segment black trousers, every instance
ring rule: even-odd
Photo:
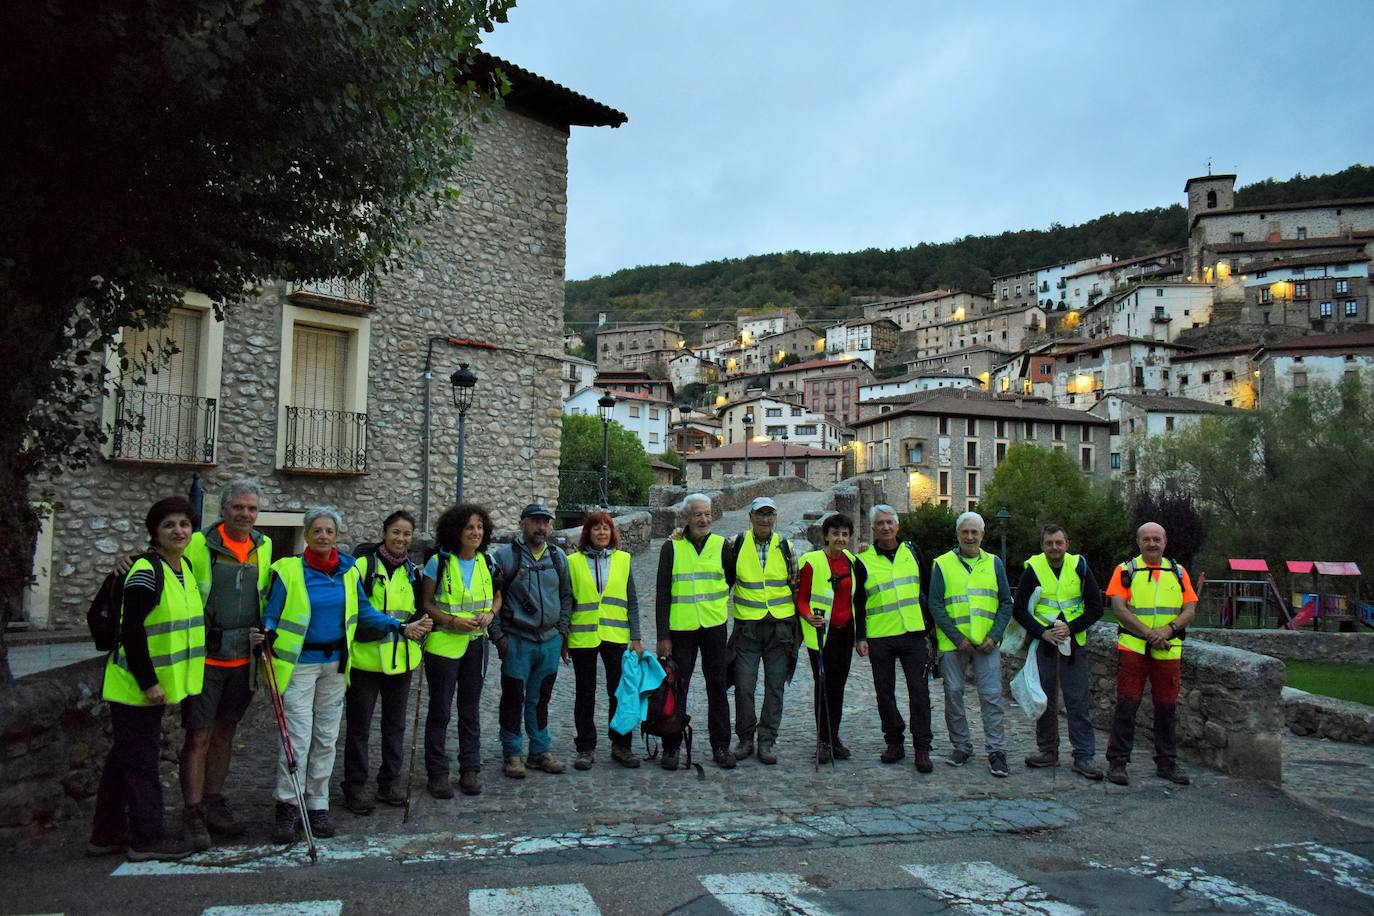
[[[621,678],[623,655],[628,645],[602,641],[598,647],[569,649],[575,675],[574,723],[576,731],[575,747],[578,752],[593,750],[597,743],[595,719],[597,662],[599,658],[605,671],[607,695],[609,699],[607,736],[612,745],[629,749],[632,735],[620,735],[610,730],[608,725],[617,712],[616,692]]]
[[[868,638],[869,654],[881,727],[887,744],[903,745],[905,726],[896,699],[896,666],[900,662],[907,688],[911,735],[915,748],[929,751],[932,743],[931,710],[927,673],[930,657],[928,641],[924,633],[907,633],[898,635]]]
[[[91,838],[102,845],[126,842],[137,849],[152,846],[163,840],[162,792],[159,776],[161,729],[164,705],[134,706],[109,702],[113,742],[105,763],[98,789]]]
[[[712,749],[728,748],[730,741],[730,713],[726,687],[727,629],[726,624],[689,631],[671,630],[672,656],[688,686],[688,692],[699,652],[700,653],[708,703],[708,730]],[[671,754],[677,752],[681,742],[681,736],[663,739],[663,752]]]
[[[360,794],[368,781],[370,729],[377,700],[381,697],[381,765],[377,773],[377,788],[384,789],[394,784],[401,773],[411,673],[387,674],[362,670],[355,667],[351,672],[345,700],[345,715],[346,727],[343,790],[349,794]]]
[[[479,706],[483,682],[483,658],[487,648],[487,639],[473,639],[461,659],[452,659],[426,653],[424,665],[429,700],[425,724],[425,761],[427,776],[447,775],[450,771],[450,762],[445,747],[447,729],[455,703],[458,719],[458,763],[460,772],[481,771]]]
[[[852,623],[845,626],[830,629],[820,650],[808,649],[813,677],[813,711],[817,729],[818,743],[831,744],[837,741],[842,712],[844,690],[850,670],[855,641],[855,628]],[[822,659],[824,663],[824,679],[819,675]]]

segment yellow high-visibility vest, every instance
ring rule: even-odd
[[[980,645],[987,637],[995,621],[999,602],[998,587],[993,555],[981,549],[978,557],[971,562],[971,570],[963,564],[968,560],[952,550],[936,558],[935,562],[941,570],[944,586],[944,598],[946,612],[964,636],[975,646]],[[937,629],[937,644],[940,651],[950,651],[956,648],[943,631]]]
[[[779,619],[784,619],[795,615],[792,591],[788,578],[787,563],[780,546],[780,538],[775,532],[771,537],[768,549],[766,567],[760,564],[756,542],[751,531],[744,534],[736,555],[736,575],[733,593],[734,615],[737,620],[757,620],[769,616]]]
[[[832,611],[835,594],[831,582],[831,572],[827,556],[823,550],[815,550],[804,554],[800,561],[803,566],[810,566],[812,570],[810,585],[809,605],[811,613],[820,614],[828,618]],[[803,619],[801,625],[804,644],[810,649],[820,650],[818,627]],[[842,551],[851,564],[851,574],[849,580],[851,607],[857,586],[857,575],[852,566],[856,561],[855,556],[847,550]]]
[[[920,565],[906,542],[902,542],[890,561],[871,545],[857,557],[866,571],[866,632],[869,639],[925,631],[926,625],[920,599]]]
[[[684,537],[673,542],[674,557],[671,581],[670,631],[689,631],[722,625],[726,622],[728,614],[728,590],[722,562],[724,537],[710,532],[700,552]]]
[[[415,613],[416,598],[408,564],[399,565],[388,578],[384,565],[374,557],[362,557],[357,560],[356,567],[361,581],[365,583],[372,564],[376,563],[378,568],[369,598],[374,608],[397,620],[406,621]],[[421,655],[420,644],[399,633],[390,633],[375,641],[355,642],[350,653],[352,665],[360,670],[390,674],[403,674],[418,666]]]
[[[457,617],[474,618],[491,610],[494,598],[493,583],[485,556],[474,556],[475,562],[470,586],[465,587],[457,555],[440,552],[437,556],[438,579],[434,599],[439,610]],[[459,633],[436,628],[425,638],[424,651],[440,657],[455,659],[463,657],[472,639],[485,634],[479,633]]]
[[[273,671],[279,692],[285,693],[292,673],[302,651],[311,616],[311,608],[304,576],[304,563],[300,556],[282,558],[272,565],[272,570],[281,581],[285,589],[285,602],[276,627],[272,650]],[[345,598],[345,645],[350,650],[353,645],[358,616],[359,575],[356,565],[343,573],[342,582]],[[352,654],[349,650],[345,669],[345,677],[351,671]]]
[[[1070,624],[1084,612],[1081,580],[1078,574],[1079,556],[1065,553],[1058,577],[1054,573],[1045,554],[1041,553],[1029,558],[1027,563],[1036,576],[1040,590],[1036,605],[1030,609],[1033,617],[1043,626],[1048,628],[1062,615],[1065,621]],[[1083,646],[1086,642],[1086,630],[1073,634],[1077,644]]]
[[[1157,576],[1153,575],[1142,556],[1121,564],[1122,581],[1131,591],[1130,607],[1146,628],[1159,628],[1167,626],[1181,611],[1183,606],[1182,574],[1183,568],[1162,557]],[[1161,650],[1150,647],[1143,638],[1130,634],[1123,628],[1119,628],[1117,648],[1145,655],[1148,647],[1149,656],[1158,659],[1177,659],[1181,657],[1182,640],[1179,636],[1171,639],[1167,649]]]
[[[630,553],[614,549],[609,558],[607,579],[602,592],[598,592],[592,568],[595,559],[582,552],[569,558],[569,571],[574,601],[574,608],[570,625],[569,648],[595,648],[602,642],[625,644],[629,643],[628,590],[631,562]]]
[[[205,637],[202,601],[191,565],[182,558],[183,583],[163,559],[162,588],[158,602],[145,619],[144,624],[150,659],[169,706],[202,691],[205,651]],[[102,690],[102,699],[131,706],[152,706],[130,669],[124,648],[121,644],[107,659]],[[137,572],[154,570],[148,557],[139,557],[128,570],[125,582]]]

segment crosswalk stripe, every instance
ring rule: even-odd
[[[1177,868],[1164,867],[1143,857],[1141,865],[1124,867],[1124,871],[1159,881],[1178,893],[1201,898],[1225,910],[1235,910],[1267,916],[1313,916],[1308,911],[1221,876],[1210,874],[1197,867]]]
[[[1082,911],[1071,905],[1053,899],[1040,888],[988,861],[933,865],[903,865],[904,869],[935,892],[941,899],[965,912],[1018,914],[1022,916],[1079,916]]]
[[[808,900],[805,895],[815,890],[796,874],[756,872],[757,873],[712,874],[699,876],[698,880],[719,903],[736,916],[830,916],[831,912],[813,899]]]
[[[266,904],[217,906],[204,909],[201,916],[338,916],[342,912],[343,904],[341,900],[317,900]]]
[[[538,916],[542,914],[557,913],[561,916],[600,916],[601,912],[583,884],[572,884],[476,889],[469,891],[469,916]]]
[[[1308,874],[1329,880],[1340,886],[1370,897],[1374,897],[1374,862],[1346,851],[1312,842],[1279,845],[1266,850],[1270,856],[1284,855],[1298,860]]]

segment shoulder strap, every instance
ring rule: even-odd
[[[1169,564],[1169,569],[1175,576],[1179,583],[1180,587],[1182,587],[1182,582],[1181,573],[1179,572],[1180,566],[1176,560],[1172,558],[1165,558]]]
[[[779,545],[785,561],[790,568],[793,560],[789,539],[779,536]]]
[[[364,593],[371,599],[376,581],[379,575],[379,566],[381,565],[375,553],[373,554],[364,556],[359,559],[367,563],[367,571],[363,579],[362,585]]]
[[[914,560],[919,566],[921,561],[921,557],[914,544],[909,539],[902,542],[907,548],[911,554]]]
[[[742,546],[746,534],[742,532],[735,537],[732,547],[733,551],[737,556]]]
[[[154,551],[148,551],[141,556],[148,559],[152,568],[152,573],[154,580],[154,590],[153,606],[155,607],[160,601],[164,584],[163,558]],[[185,564],[189,566],[189,560]]]

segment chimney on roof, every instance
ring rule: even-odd
[[[1018,408],[1024,408],[1024,402],[1023,397],[1017,396],[1015,399],[1015,406]]]

